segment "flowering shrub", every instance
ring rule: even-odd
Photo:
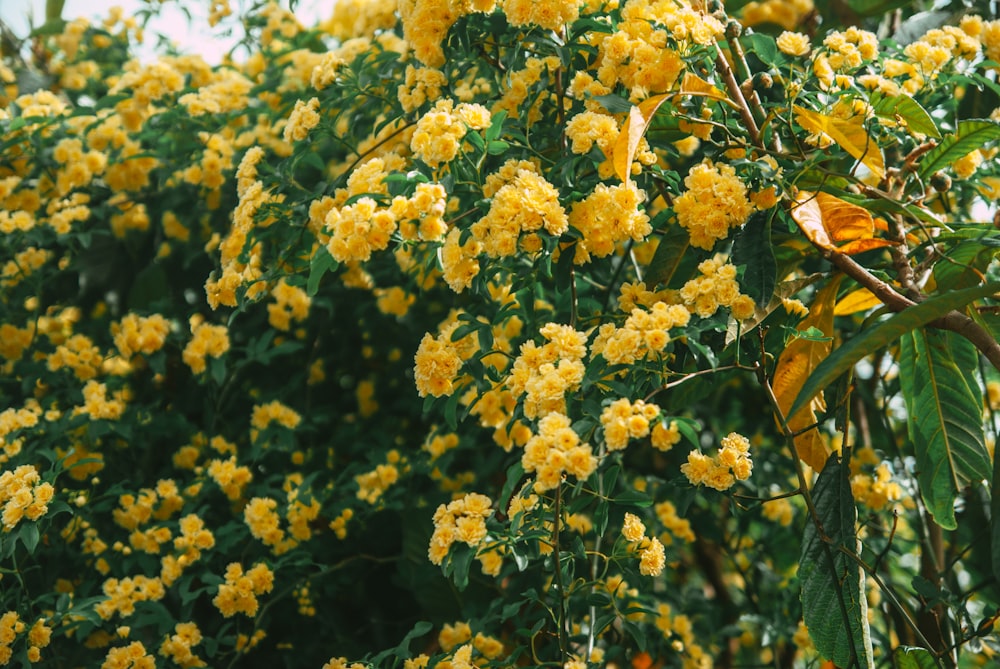
[[[210,22],[243,38],[220,66],[168,51],[152,62],[131,57],[143,26],[117,11],[101,20],[51,18],[0,64],[0,399],[0,575],[0,663],[114,667],[636,667],[970,667],[996,662],[1000,598],[1000,469],[992,460],[1000,398],[996,196],[1000,188],[1000,23],[984,2],[908,17],[907,2],[653,2],[649,0],[339,0],[329,20],[310,29],[276,1],[233,10],[227,0],[212,0]]]

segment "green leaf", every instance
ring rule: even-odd
[[[644,276],[644,280],[648,289],[653,290],[657,285],[668,283],[687,254],[690,243],[690,237],[686,230],[679,225],[671,225],[662,237]]]
[[[310,273],[307,281],[306,292],[310,297],[315,296],[318,291],[320,283],[324,274],[328,271],[337,267],[338,263],[329,253],[325,246],[319,246],[310,261]]]
[[[991,561],[992,571],[995,578],[1000,582],[1000,491],[1000,458],[994,457],[991,487],[992,494],[991,499]]]
[[[39,542],[40,538],[39,530],[35,522],[25,522],[19,530],[19,538],[29,554],[33,554]]]
[[[972,301],[992,295],[1000,290],[1000,283],[994,282],[982,286],[949,292],[932,297],[898,313],[856,336],[821,362],[804,384],[788,413],[793,415],[819,392],[830,385],[842,374],[850,369],[859,361],[873,352],[895,341],[907,333],[945,315],[952,310],[961,309]]]
[[[917,102],[911,97],[907,95],[885,96],[877,92],[871,96],[871,104],[876,115],[882,118],[894,120],[898,117],[905,121],[907,130],[917,133],[940,139],[941,134],[929,113]],[[872,0],[877,3],[882,0]]]
[[[978,285],[981,281],[987,267],[1000,249],[990,243],[987,237],[983,244],[978,240],[972,240],[960,241],[945,252],[946,259],[935,264],[933,272],[937,291],[943,291]]]
[[[774,37],[762,32],[745,34],[740,38],[747,53],[751,53],[768,66],[774,65],[777,60],[781,57]]]
[[[743,276],[739,283],[742,291],[753,299],[755,304],[762,305],[768,304],[774,292],[777,268],[770,237],[770,227],[767,214],[763,212],[755,213],[735,238],[731,254],[733,264],[746,266]]]
[[[973,119],[959,122],[956,133],[947,135],[938,146],[927,153],[921,161],[918,170],[919,176],[926,181],[930,176],[978,148],[985,146],[988,142],[1000,138],[1000,123],[985,119]]]
[[[837,455],[833,453],[827,461],[813,488],[812,494],[817,517],[815,522],[806,523],[798,571],[801,584],[801,597],[804,621],[818,652],[839,667],[873,667],[873,656],[867,612],[864,574],[860,566],[849,555],[857,551],[856,509],[850,485],[849,473],[842,465]]]
[[[938,665],[933,656],[927,649],[914,647],[902,646],[895,649],[893,657],[896,669],[937,669]]]
[[[129,309],[152,310],[155,304],[170,297],[169,280],[166,272],[160,264],[152,263],[136,275],[128,295],[127,301]]]
[[[487,152],[491,155],[501,155],[508,151],[510,145],[508,142],[501,140],[493,140],[487,146]]]
[[[395,652],[397,657],[404,657],[408,656],[410,652],[409,648],[411,641],[427,634],[433,627],[432,623],[425,621],[418,621],[414,626],[405,636],[399,644]]]
[[[991,471],[990,457],[985,444],[982,420],[983,399],[976,375],[978,353],[971,343],[953,332],[918,329],[902,337],[899,361],[900,383],[908,414],[909,433],[915,449],[921,496],[936,522],[946,529],[956,529],[954,503],[961,490],[971,482],[989,478]]]

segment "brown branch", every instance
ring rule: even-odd
[[[897,292],[892,286],[873,275],[850,257],[832,250],[820,249],[824,257],[861,285],[869,290],[893,311],[898,312],[915,305],[915,301]],[[953,310],[944,316],[928,323],[929,327],[952,331],[970,341],[996,369],[1000,370],[1000,343],[985,329],[964,313]]]
[[[715,42],[715,49],[717,53],[715,66],[717,70],[722,76],[730,95],[737,104],[741,117],[745,124],[751,140],[754,145],[760,147],[761,145],[759,128],[741,88],[719,44]]]

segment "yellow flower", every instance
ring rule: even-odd
[[[318,98],[314,97],[307,102],[300,100],[296,101],[294,109],[289,117],[284,129],[283,139],[287,142],[298,142],[304,140],[308,135],[310,130],[319,123],[320,117],[316,110],[320,107]]]
[[[656,537],[645,540],[643,547],[640,550],[640,573],[647,576],[656,576],[663,572],[665,564],[665,550],[663,545]]]
[[[622,530],[622,534],[625,539],[631,542],[637,542],[643,539],[645,535],[645,527],[641,520],[636,515],[629,513],[625,513],[624,522]]]
[[[780,51],[786,54],[794,56],[802,56],[806,55],[810,52],[811,48],[809,37],[804,34],[796,32],[792,32],[785,30],[777,39],[777,45]]]

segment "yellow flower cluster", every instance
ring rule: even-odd
[[[107,166],[108,158],[103,152],[92,150],[85,153],[83,149],[83,142],[78,138],[65,138],[58,143],[53,151],[53,158],[60,166],[56,178],[56,186],[59,196],[65,196],[75,189],[87,187],[95,176],[100,176]]]
[[[252,407],[251,427],[256,430],[263,430],[268,428],[273,422],[290,430],[294,430],[301,423],[301,417],[299,413],[277,400]],[[256,438],[256,434],[252,433],[252,438]]]
[[[305,140],[309,133],[320,121],[318,98],[314,97],[307,102],[302,100],[296,101],[295,106],[288,119],[283,131],[283,139],[287,142],[299,142]]]
[[[754,26],[765,23],[772,23],[780,26],[785,30],[791,31],[803,25],[805,18],[815,12],[814,0],[766,0],[760,1],[754,0],[743,6],[742,21],[745,26]]]
[[[107,399],[107,389],[106,384],[91,380],[87,382],[83,389],[84,405],[74,409],[74,414],[86,414],[95,420],[118,420],[124,412],[125,406],[125,391],[116,391],[112,399]]]
[[[581,480],[586,479],[596,470],[598,462],[589,444],[581,443],[580,437],[572,427],[570,419],[562,413],[552,412],[544,416],[538,423],[538,432],[529,439],[524,448],[522,459],[522,466],[526,472],[537,474],[533,489],[537,492],[544,492],[556,488],[566,474],[572,475]]]
[[[702,319],[711,316],[721,307],[728,307],[736,320],[744,320],[753,316],[755,307],[753,300],[748,296],[741,294],[736,279],[736,267],[717,258],[706,260],[699,264],[698,268],[701,275],[690,280],[680,289],[679,294],[685,305]]]
[[[413,133],[410,146],[414,156],[433,168],[449,162],[457,156],[463,139],[469,130],[477,131],[489,127],[491,122],[491,113],[479,104],[460,103],[456,106],[453,100],[446,98],[437,101],[434,107],[420,118]]]
[[[482,251],[482,244],[470,235],[464,244],[461,244],[462,230],[456,227],[449,231],[441,248],[440,259],[444,278],[446,282],[453,291],[460,293],[471,285],[474,278],[480,271],[480,264],[477,258]]]
[[[111,324],[111,332],[115,344],[124,360],[129,360],[137,354],[150,355],[162,348],[170,331],[170,323],[160,314],[144,317],[131,313],[124,316],[120,322]]]
[[[280,527],[280,517],[276,511],[277,501],[272,498],[255,497],[248,502],[243,511],[244,520],[250,531],[251,535],[274,549],[274,554],[279,555],[287,551],[288,547],[284,545],[285,533]]]
[[[135,603],[149,601],[158,601],[164,597],[166,593],[163,583],[158,577],[149,578],[143,575],[138,575],[133,578],[127,577],[122,579],[110,578],[105,581],[102,587],[103,592],[107,599],[98,603],[95,610],[103,620],[109,620],[116,614],[123,618],[131,616],[135,613]]]
[[[190,319],[191,339],[186,345],[182,353],[182,359],[191,369],[194,374],[202,374],[206,368],[206,356],[218,359],[229,350],[230,344],[228,329],[225,325],[212,325],[204,322],[203,316],[197,315]]]
[[[219,246],[222,275],[218,277],[213,273],[206,282],[205,287],[209,305],[214,309],[221,305],[236,306],[236,289],[244,283],[251,284],[261,276],[260,261],[260,243],[252,245],[246,254],[246,262],[243,261],[245,248],[251,232],[255,225],[255,217],[260,208],[270,200],[270,195],[264,192],[261,181],[253,181],[244,188],[239,177],[249,156],[249,151],[237,173],[240,201],[233,213],[231,226],[228,234]],[[262,282],[248,288],[248,298],[252,298],[265,288]]]
[[[127,646],[111,648],[102,664],[100,669],[155,669],[155,657],[147,653],[143,644],[139,641],[134,641]]]
[[[650,538],[645,536],[646,529],[641,520],[633,514],[626,512],[623,524],[622,535],[632,546],[633,550],[638,551],[640,562],[639,567],[640,573],[646,576],[657,576],[662,573],[665,566],[665,549],[661,541],[655,537]]]
[[[654,94],[667,92],[673,86],[684,66],[681,56],[668,45],[669,32],[663,28],[658,28],[652,23],[648,4],[641,0],[632,0],[626,4],[618,31],[601,39],[598,60],[597,78],[605,87],[612,88],[620,82],[628,91],[632,100],[639,100]]]
[[[417,60],[429,67],[439,67],[445,63],[444,53],[441,45],[449,29],[464,14],[459,3],[448,0],[400,0],[398,9],[402,24],[403,38],[411,47]]]
[[[340,262],[355,261],[367,261],[373,251],[380,251],[385,249],[397,227],[396,217],[390,209],[380,209],[372,198],[364,197],[347,206],[331,209],[325,220],[326,229],[331,236],[326,248],[331,256]]]
[[[459,321],[455,320],[448,324],[442,324],[439,335],[435,337],[426,332],[422,339],[414,358],[414,375],[416,387],[420,397],[450,395],[455,391],[460,369],[468,352],[464,340],[452,341],[452,334],[459,325]]]
[[[598,330],[598,334],[591,346],[592,355],[602,355],[610,364],[630,364],[640,359],[651,359],[663,352],[670,341],[669,329],[686,326],[690,319],[690,312],[684,306],[657,301],[648,309],[635,306],[621,328],[617,328],[613,323],[605,323]]]
[[[679,224],[690,233],[692,246],[710,251],[717,240],[726,238],[732,228],[742,226],[753,212],[754,208],[747,195],[747,189],[729,164],[713,164],[708,160],[692,167],[684,181],[686,189],[674,202],[674,208]]]
[[[831,68],[836,71],[856,70],[866,61],[874,59],[878,54],[878,37],[873,33],[851,26],[845,32],[835,31],[828,34],[823,43],[827,50],[827,60]]]
[[[335,518],[329,523],[329,527],[334,533],[337,538],[341,540],[345,539],[347,535],[347,523],[354,517],[354,512],[351,508],[346,508]]]
[[[714,458],[697,451],[689,453],[687,462],[681,466],[681,471],[693,485],[706,485],[720,491],[725,491],[732,487],[737,480],[743,481],[749,478],[752,472],[752,464],[749,451],[750,444],[748,439],[733,431],[721,440],[721,448]]]
[[[584,0],[501,0],[501,7],[509,23],[514,26],[536,25],[550,30],[557,31],[561,30],[563,26],[576,20]]]
[[[278,330],[286,331],[290,330],[292,320],[300,323],[308,317],[311,301],[305,290],[299,287],[289,284],[285,279],[281,279],[270,293],[276,301],[268,305],[269,323]]]
[[[374,505],[387,489],[398,481],[400,473],[398,465],[402,464],[402,459],[398,451],[392,449],[387,455],[387,463],[378,465],[374,470],[355,476],[355,481],[358,485],[357,498],[370,504]]]
[[[626,398],[621,398],[608,405],[603,409],[600,419],[604,432],[605,445],[609,451],[621,450],[626,447],[630,439],[650,436],[652,445],[659,450],[664,451],[670,450],[680,439],[680,433],[674,420],[668,424],[662,420],[657,420],[662,412],[658,405],[637,400],[633,403]]]
[[[541,328],[540,333],[547,341],[541,346],[530,340],[523,343],[511,369],[507,382],[507,387],[515,398],[524,397],[524,415],[530,419],[544,417],[548,412],[565,412],[565,394],[578,388],[584,377],[585,369],[582,360],[586,354],[586,334],[564,325],[549,323]]]
[[[448,229],[443,217],[447,210],[446,191],[440,183],[422,183],[417,185],[414,194],[409,199],[399,195],[393,198],[389,210],[398,221],[400,234],[403,239],[408,240],[439,241]]]
[[[0,447],[2,451],[0,455],[0,465],[22,452],[24,437],[11,437],[12,434],[21,430],[33,427],[38,424],[38,412],[30,408],[26,407],[19,409],[9,408],[0,413]]]
[[[257,596],[268,593],[273,589],[274,579],[274,574],[265,563],[258,563],[244,573],[241,563],[233,562],[228,565],[225,574],[225,583],[220,585],[217,594],[212,601],[216,608],[227,618],[239,613],[252,617],[256,615],[259,606]]]
[[[52,258],[53,254],[50,250],[37,248],[32,246],[16,253],[13,259],[6,262],[0,272],[0,288],[10,288],[19,284]]]
[[[662,603],[657,606],[656,626],[663,634],[666,639],[674,638],[672,646],[680,653],[684,669],[711,669],[713,665],[713,656],[704,650],[696,641],[692,622],[689,616],[683,614],[673,615],[669,604]]]
[[[253,480],[252,472],[246,466],[237,466],[235,454],[226,460],[214,459],[210,461],[207,470],[209,477],[217,483],[229,500],[236,501],[240,499],[246,486]]]
[[[669,533],[665,533],[661,535],[661,540],[664,544],[669,545],[673,542],[673,536],[688,543],[694,542],[696,538],[689,521],[678,516],[675,505],[670,500],[667,500],[655,505],[654,509],[661,523]]]
[[[35,522],[48,511],[48,503],[52,500],[55,490],[49,482],[40,482],[40,476],[33,465],[21,465],[12,471],[6,469],[0,476],[0,503],[3,507],[2,520],[4,532],[9,532],[24,518]]]
[[[343,42],[355,38],[373,36],[378,30],[387,30],[393,28],[397,22],[395,14],[398,4],[397,0],[337,0],[333,5],[333,11],[331,17],[320,24],[320,29]]]
[[[900,501],[903,496],[902,487],[892,478],[892,471],[884,461],[875,468],[873,475],[861,472],[852,474],[851,485],[853,496],[858,503],[864,505],[873,510],[880,511],[890,504]]]
[[[202,633],[194,622],[175,624],[175,633],[166,637],[161,644],[159,650],[160,655],[169,659],[175,664],[185,668],[207,667],[205,661],[195,655],[192,648],[200,644],[202,640]]]
[[[419,108],[429,101],[435,101],[441,97],[442,89],[448,82],[447,76],[438,69],[426,67],[415,67],[408,64],[403,85],[398,88],[398,98],[405,112],[410,112]]]
[[[590,262],[591,256],[604,257],[614,252],[616,243],[629,239],[639,242],[651,233],[649,218],[639,207],[645,202],[646,193],[635,186],[634,182],[612,186],[598,184],[593,192],[584,199],[573,204],[568,215],[569,224],[583,235],[583,239],[577,242],[574,261],[579,264]]]
[[[493,197],[489,210],[484,217],[472,225],[471,230],[474,237],[481,245],[483,252],[492,257],[514,256],[519,250],[531,253],[541,250],[541,239],[537,233],[543,229],[555,238],[567,231],[569,224],[567,214],[560,204],[558,191],[546,180],[533,170],[519,169],[511,181],[499,188]]]
[[[428,557],[433,564],[440,565],[446,556],[452,544],[457,541],[463,542],[471,548],[477,548],[487,537],[486,519],[493,515],[492,500],[487,496],[476,493],[470,493],[452,501],[448,505],[440,504],[433,515],[434,529],[428,548]]]

